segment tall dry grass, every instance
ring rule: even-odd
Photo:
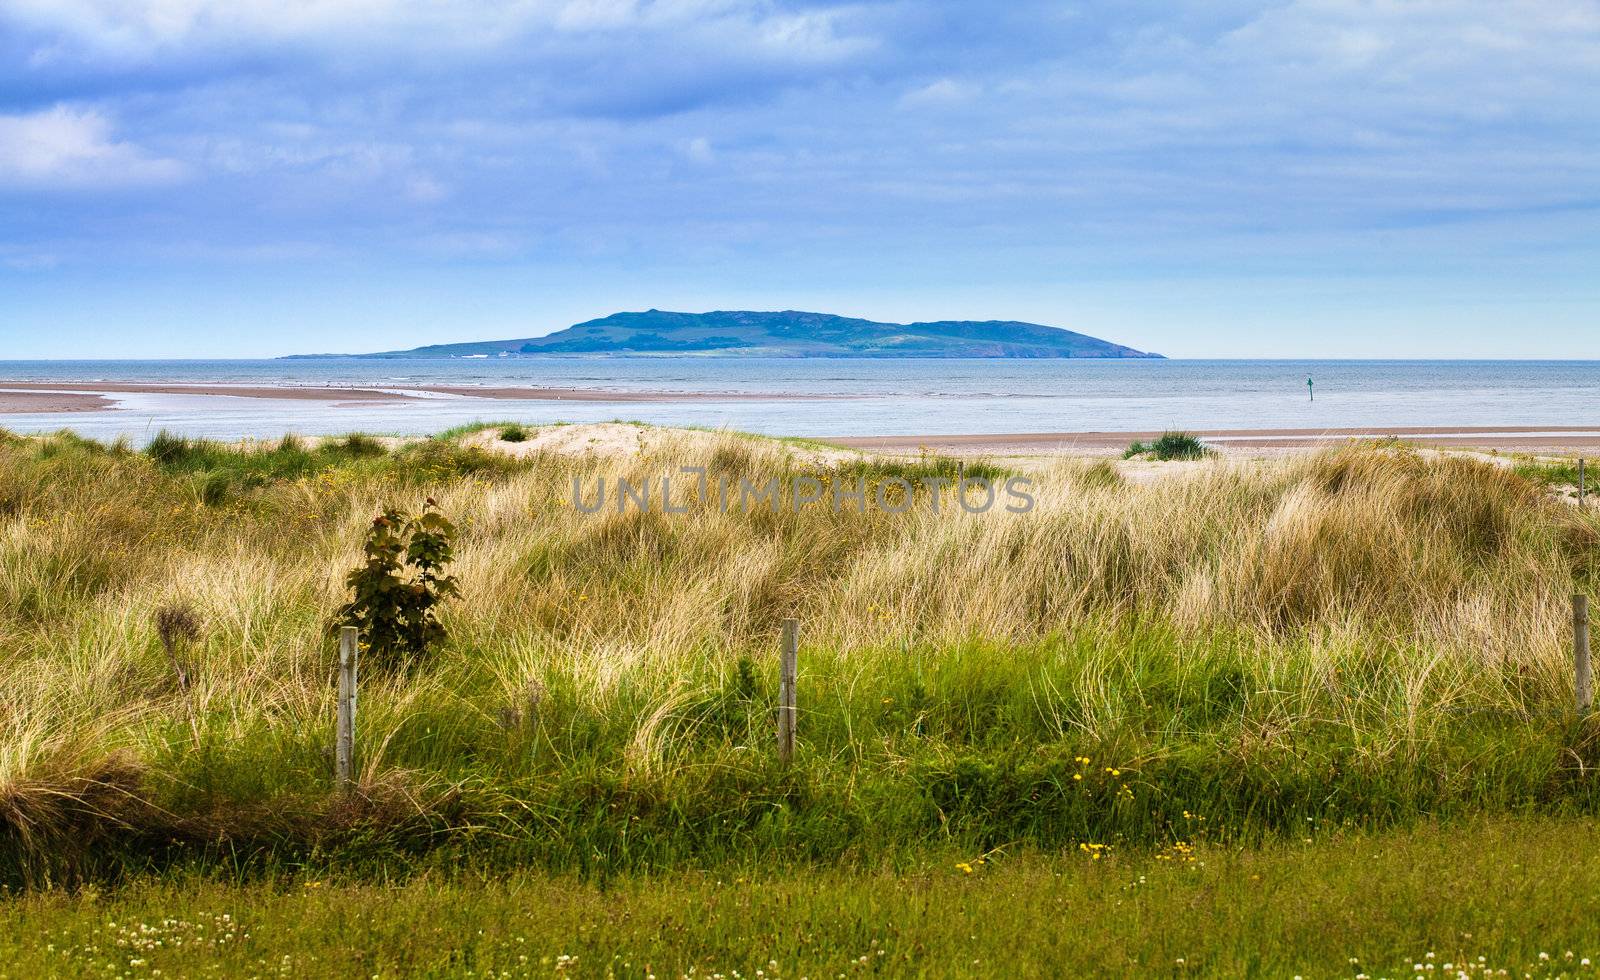
[[[273,447],[245,457],[165,445],[158,457],[63,437],[0,443],[0,831],[18,867],[68,849],[60,828],[139,825],[137,838],[218,835],[269,849],[302,844],[309,827],[374,815],[431,835],[543,837],[542,852],[639,862],[797,842],[819,854],[858,846],[871,820],[917,833],[1058,839],[1077,835],[1182,836],[1170,814],[1211,803],[1245,831],[1270,831],[1315,806],[1382,820],[1448,806],[1589,805],[1590,730],[1554,719],[1568,698],[1567,597],[1596,582],[1600,528],[1513,473],[1480,462],[1357,449],[1269,463],[1208,462],[1189,477],[1129,485],[1107,467],[1068,461],[1032,475],[1038,506],[1027,515],[917,506],[906,512],[730,512],[697,501],[687,514],[579,512],[570,505],[572,480],[656,479],[686,465],[758,483],[817,470],[792,448],[770,440],[693,434],[640,459],[509,461],[441,442],[392,453]],[[360,759],[375,807],[354,816],[327,804],[332,657],[325,628],[372,513],[432,495],[463,530],[457,567],[464,598],[445,610],[449,644],[426,673],[364,679]],[[777,621],[790,614],[803,620],[802,772],[770,774],[767,717]],[[194,609],[202,625],[181,685],[154,629],[158,610],[176,603]],[[1071,780],[1079,754],[1116,759],[1129,779]],[[733,824],[729,832],[693,825],[709,813]],[[850,468],[869,477],[908,472],[888,465]],[[103,787],[140,804],[110,811]],[[626,844],[629,817],[649,845]]]

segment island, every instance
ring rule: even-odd
[[[652,355],[673,354],[814,357],[1036,358],[1158,358],[1163,357],[1065,329],[1020,321],[941,321],[900,324],[803,311],[717,311],[701,313],[670,312],[653,309],[641,312],[621,312],[568,327],[542,337],[430,345],[411,349],[351,355],[290,355],[294,357],[425,358],[471,358],[558,355]]]

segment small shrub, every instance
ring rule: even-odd
[[[158,637],[172,667],[180,689],[187,690],[190,684],[189,672],[180,659],[178,653],[183,644],[196,642],[201,636],[199,617],[188,605],[167,605],[157,609],[155,616],[155,625]]]
[[[214,471],[205,475],[199,485],[199,496],[202,503],[208,507],[216,507],[226,503],[233,489],[233,483],[232,474],[227,471]]]
[[[453,558],[454,525],[434,509],[436,503],[429,497],[422,512],[414,518],[392,507],[375,517],[363,548],[365,562],[347,575],[346,584],[354,591],[354,598],[338,610],[335,626],[355,626],[360,632],[363,647],[379,670],[406,669],[420,664],[432,647],[446,638],[446,630],[437,620],[436,607],[445,600],[460,596],[456,578],[444,571]]]
[[[350,458],[363,458],[384,455],[386,451],[382,443],[372,437],[357,433],[353,433],[344,437],[338,447],[342,454]]]
[[[514,424],[506,427],[500,430],[499,437],[501,441],[516,443],[520,443],[526,441],[528,437],[528,432],[523,426]]]
[[[511,473],[528,467],[529,463],[473,446],[463,446],[440,439],[430,439],[401,449],[395,456],[399,471],[414,482],[439,482],[471,476],[491,476]]]
[[[1135,440],[1124,454],[1124,459],[1143,457],[1161,461],[1202,459],[1213,452],[1196,437],[1185,432],[1175,431],[1167,431],[1151,443]]]
[[[186,470],[204,464],[208,457],[215,455],[217,447],[203,439],[191,439],[162,430],[145,447],[145,454],[165,470],[172,471]]]

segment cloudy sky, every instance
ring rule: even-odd
[[[889,319],[1031,319],[1178,356],[1600,356],[1600,0],[1212,0],[1206,3],[725,0],[0,0],[0,358],[96,356],[252,356],[534,335],[622,309],[804,308]]]

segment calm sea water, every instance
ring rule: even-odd
[[[223,438],[350,432],[418,434],[476,420],[565,421],[640,420],[659,424],[721,426],[775,434],[818,436],[1214,428],[1322,428],[1403,425],[1600,426],[1600,362],[1457,361],[943,360],[649,358],[545,358],[474,360],[0,361],[0,389],[6,381],[118,381],[383,387],[422,384],[571,387],[615,391],[657,391],[831,397],[671,402],[587,402],[485,401],[442,396],[416,402],[337,407],[325,403],[145,394],[117,395],[119,411],[41,415],[0,415],[0,426],[22,432],[70,427],[88,436],[146,438],[162,429]],[[1315,401],[1308,399],[1306,377],[1314,379]]]

